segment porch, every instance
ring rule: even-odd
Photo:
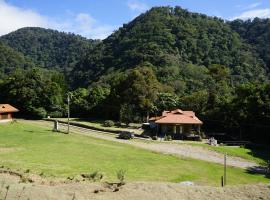
[[[185,124],[157,124],[156,136],[163,137],[170,135],[173,139],[178,139],[185,140],[183,139],[197,140],[197,138],[199,138],[201,134],[201,125]]]

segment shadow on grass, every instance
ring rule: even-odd
[[[252,174],[256,174],[265,175],[266,178],[270,178],[270,149],[268,146],[264,145],[252,144],[250,144],[245,147],[251,150],[250,151],[249,154],[252,156],[260,159],[264,162],[260,164],[262,165],[260,166],[251,167],[247,169],[247,173]]]
[[[249,144],[245,146],[247,147],[245,148],[250,149],[251,152],[249,152],[250,155],[254,157],[262,159],[265,162],[260,164],[262,164],[267,165],[270,161],[270,148],[268,146],[264,145],[253,144]]]
[[[257,166],[253,167],[249,167],[246,171],[247,173],[252,174],[264,175],[265,177],[270,179],[270,169],[266,166]]]

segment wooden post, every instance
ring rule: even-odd
[[[224,187],[224,179],[222,175],[221,178],[221,186]]]
[[[68,130],[67,132],[69,135],[70,131],[70,97],[68,92],[67,103],[68,101]]]
[[[226,178],[227,175],[227,171],[226,173],[227,168],[226,164],[227,166],[227,153],[225,153],[224,158],[224,186],[226,186],[227,180],[227,176]]]
[[[59,132],[59,124],[57,120],[54,121],[54,126],[53,131],[58,132]]]

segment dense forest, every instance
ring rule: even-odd
[[[17,107],[21,110],[20,114],[26,117],[44,117],[48,115],[58,117],[66,115],[66,101],[67,93],[71,94],[71,111],[73,117],[94,117],[124,121],[136,121],[141,122],[149,115],[157,115],[164,110],[177,108],[194,110],[204,123],[204,132],[225,132],[237,138],[252,140],[259,142],[270,142],[270,137],[267,133],[270,129],[270,92],[269,73],[270,66],[269,47],[270,23],[269,19],[264,19],[225,21],[219,18],[190,12],[179,7],[155,7],[124,25],[103,41],[89,40],[80,36],[41,28],[24,28],[0,37],[0,102],[5,103],[10,103]]]

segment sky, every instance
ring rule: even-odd
[[[266,18],[270,17],[270,0],[42,0],[0,0],[0,35],[4,35],[23,27],[39,27],[55,29],[60,31],[76,33],[88,38],[95,39],[103,39],[105,38],[124,24],[129,22],[137,16],[155,6],[179,6],[190,11],[202,13],[212,16],[216,16],[228,20],[239,19],[252,19],[255,17]]]

